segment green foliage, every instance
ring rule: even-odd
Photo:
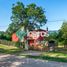
[[[8,33],[1,31],[0,32],[0,39],[7,40],[11,40],[11,35],[8,34]]]
[[[8,33],[11,34],[15,32],[21,27],[21,23],[23,23],[24,15],[25,17],[24,11],[25,11],[23,3],[19,2],[18,1],[16,5],[14,4],[13,3],[12,10],[12,14],[11,18],[12,22],[9,26],[7,30]]]
[[[62,42],[63,40],[62,35],[63,35],[61,31],[62,30],[59,30],[58,35],[57,37],[59,42]]]
[[[37,5],[33,3],[28,5],[27,4],[26,8],[22,2],[18,2],[15,4],[13,4],[12,9],[12,14],[11,18],[12,22],[9,26],[7,30],[7,32],[11,34],[17,31],[20,27],[24,26],[24,29],[27,30],[32,30],[36,28],[40,28],[40,26],[44,25],[46,22],[46,16],[44,14],[44,9],[43,11],[42,7],[38,7]]]
[[[21,42],[16,42],[15,46],[19,48],[25,48],[25,44]]]
[[[0,39],[2,39],[3,35],[4,32],[2,31],[0,31]]]
[[[28,18],[29,18],[30,23],[34,25],[34,27],[40,27],[40,26],[45,24],[46,22],[46,16],[44,14],[44,9],[43,11],[42,7],[38,7],[36,4],[32,3],[33,4],[28,5],[26,9]]]
[[[61,29],[62,34],[63,33],[62,37],[65,39],[67,39],[67,22],[63,22]]]
[[[67,22],[65,21],[64,21],[60,30],[62,34],[61,35],[62,40],[65,46],[66,44],[67,46]]]
[[[50,39],[48,40],[57,40],[58,34],[57,32],[54,32],[50,33],[48,38]]]

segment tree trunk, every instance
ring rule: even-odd
[[[25,50],[28,50],[29,46],[28,48],[28,41],[25,41]]]

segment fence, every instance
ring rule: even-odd
[[[5,40],[1,40],[0,38],[0,44],[2,44],[10,46],[14,46],[22,48],[24,48],[24,44],[21,42],[14,42]]]
[[[11,46],[15,46],[16,44],[16,42],[9,41],[5,40],[1,40],[0,38],[0,44],[8,45]]]

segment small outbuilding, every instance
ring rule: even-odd
[[[54,40],[50,40],[48,43],[49,52],[50,51],[56,50],[55,49],[56,44]]]

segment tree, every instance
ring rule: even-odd
[[[64,39],[62,37],[63,34],[61,30],[59,30],[58,33],[57,38],[58,42],[62,42]]]
[[[67,39],[67,22],[63,22],[61,29],[62,34],[63,33],[62,37],[65,39]]]
[[[50,42],[54,41],[56,46],[58,46],[58,40],[59,36],[58,38],[59,34],[59,31],[51,31],[49,32],[48,41]]]
[[[12,23],[10,24],[7,30],[7,32],[11,34],[17,31],[20,27],[24,26],[24,29],[27,30],[32,30],[37,28],[38,29],[39,28],[46,23],[46,16],[44,14],[44,9],[43,11],[42,7],[38,7],[37,5],[33,3],[28,5],[27,4],[26,8],[22,2],[18,2],[15,4],[13,4],[12,9],[12,14],[11,19]]]
[[[40,26],[44,25],[46,22],[46,16],[44,14],[44,9],[43,11],[42,7],[35,6],[37,5],[35,4],[31,4],[27,6],[26,10],[28,18],[30,24],[33,25],[34,30],[36,28],[40,28]]]
[[[54,32],[49,33],[49,38],[48,36],[49,40],[57,40],[58,34],[58,30],[56,33],[56,31],[52,31]]]
[[[64,45],[67,45],[67,21],[64,21],[60,30],[61,30],[62,34],[63,42],[64,40]]]
[[[23,21],[22,22],[24,14],[25,13],[21,13],[24,12],[24,7],[23,3],[17,2],[16,6],[15,4],[13,4],[12,9],[12,13],[11,20],[12,22],[9,26],[7,30],[8,33],[11,34],[15,32],[20,28],[21,24]]]
[[[0,39],[5,40],[11,40],[11,36],[7,33],[2,31],[0,31]]]

